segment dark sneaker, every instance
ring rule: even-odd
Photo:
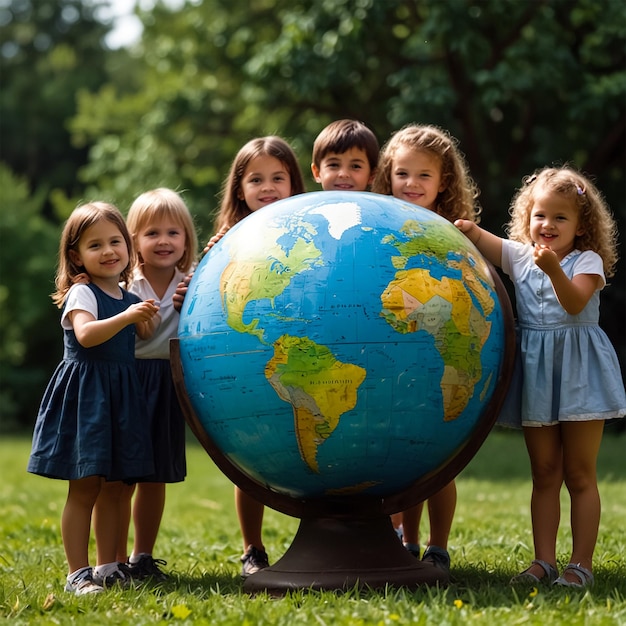
[[[131,584],[131,577],[127,565],[124,563],[118,563],[116,569],[104,576],[97,573],[94,569],[93,576],[94,582],[104,588],[110,588],[117,585],[122,588],[128,588]]]
[[[68,577],[65,587],[65,591],[79,595],[85,595],[95,593],[99,593],[103,591],[103,587],[95,582],[93,578],[93,571],[91,567],[86,567],[77,575],[71,579]]]
[[[421,561],[428,562],[442,570],[449,572],[450,568],[450,557],[448,551],[437,546],[429,546],[425,551]]]
[[[404,543],[403,545],[409,553],[413,555],[416,559],[420,559],[420,546],[417,544],[408,543]]]
[[[159,568],[161,566],[165,566],[167,562],[161,559],[154,559],[151,555],[143,554],[139,557],[139,561],[135,563],[130,562],[130,561],[125,564],[132,579],[137,580],[141,580],[152,579],[153,581],[162,582],[168,580],[169,576]]]
[[[251,575],[265,568],[269,567],[269,561],[267,553],[263,550],[260,550],[253,546],[249,546],[245,553],[240,560],[242,563],[242,570],[241,574],[242,578],[246,578]]]

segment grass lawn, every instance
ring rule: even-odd
[[[609,427],[604,439],[599,464],[599,483],[604,508],[595,556],[596,585],[586,592],[547,588],[514,590],[507,584],[511,576],[527,566],[533,556],[529,511],[530,483],[528,461],[521,435],[495,430],[458,480],[458,507],[451,537],[452,583],[446,588],[421,588],[413,592],[403,590],[330,592],[298,591],[281,598],[243,593],[239,576],[240,536],[233,503],[233,486],[217,469],[200,446],[189,440],[187,481],[168,488],[166,509],[155,557],[166,559],[172,580],[162,585],[131,590],[111,590],[96,596],[78,598],[64,592],[66,565],[60,534],[60,519],[68,484],[27,474],[25,468],[30,448],[30,438],[1,436],[0,451],[0,620],[8,619],[13,624],[68,624],[77,620],[92,624],[147,624],[186,623],[216,625],[381,625],[426,624],[451,625],[471,623],[509,626],[517,624],[626,625],[626,436]],[[299,521],[268,509],[264,525],[265,543],[273,563],[289,548]],[[567,563],[572,538],[568,527],[569,501],[564,490],[562,500],[562,526],[557,543],[560,567]],[[427,524],[423,523],[422,535],[427,537]]]

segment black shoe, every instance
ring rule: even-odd
[[[260,550],[251,545],[248,548],[240,560],[243,563],[242,568],[241,577],[246,578],[250,575],[268,567],[269,567],[269,561],[267,553],[263,550]]]
[[[425,551],[421,561],[428,562],[442,570],[449,573],[450,567],[450,557],[448,551],[437,546],[429,546]]]
[[[131,577],[127,565],[123,563],[118,563],[116,569],[106,576],[93,572],[93,580],[96,585],[99,585],[106,589],[116,586],[126,589],[131,586]]]
[[[125,564],[131,577],[136,580],[142,580],[151,579],[157,582],[164,582],[170,577],[160,569],[160,566],[165,566],[167,562],[161,559],[154,559],[151,555],[143,554],[139,558],[139,562],[133,563],[129,562]]]
[[[420,556],[420,546],[417,544],[407,543],[403,544],[407,551],[411,554],[417,559],[419,560]]]

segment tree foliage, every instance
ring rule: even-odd
[[[501,235],[511,197],[523,176],[541,166],[568,162],[595,177],[624,229],[626,212],[624,188],[626,133],[626,29],[622,0],[299,0],[188,0],[175,11],[161,0],[137,12],[145,27],[141,40],[129,50],[107,51],[102,38],[110,26],[97,23],[93,0],[14,0],[6,10],[0,2],[3,34],[3,87],[1,101],[2,160],[28,183],[38,207],[64,207],[57,219],[77,200],[97,198],[112,201],[125,211],[137,194],[160,185],[181,190],[196,218],[202,238],[209,237],[221,183],[238,148],[253,136],[278,133],[294,145],[310,189],[318,189],[308,174],[314,136],[329,122],[346,116],[367,122],[383,144],[393,131],[410,122],[439,124],[456,136],[480,187],[484,226]],[[625,290],[612,287],[604,297],[602,323],[625,359],[624,327]],[[623,260],[613,284],[624,285]]]
[[[13,0],[6,8],[6,3],[0,4],[2,83],[0,94],[0,135],[2,139],[2,160],[17,174],[25,178],[32,189],[45,189],[49,195],[54,191],[67,196],[80,195],[82,191],[75,172],[87,161],[87,147],[76,148],[72,143],[67,124],[76,111],[75,93],[81,88],[95,90],[107,80],[105,59],[107,52],[103,45],[103,37],[110,29],[96,19],[93,7],[78,0]],[[52,214],[50,198],[47,194],[44,203],[47,213]]]

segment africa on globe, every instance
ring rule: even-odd
[[[359,495],[385,497],[406,489],[450,463],[486,419],[492,425],[495,415],[486,415],[501,378],[505,353],[506,320],[490,268],[475,248],[450,222],[427,210],[390,197],[364,192],[313,192],[276,202],[239,222],[202,259],[189,286],[181,314],[178,343],[186,393],[201,428],[236,470],[265,489],[291,499],[306,500]]]

